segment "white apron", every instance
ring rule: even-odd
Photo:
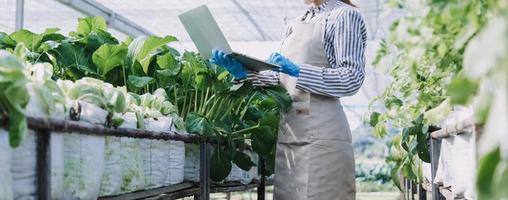
[[[293,103],[288,113],[284,114],[279,133],[277,146],[274,185],[274,199],[281,200],[297,200],[301,199],[324,200],[355,200],[355,181],[354,158],[350,129],[344,112],[338,98],[315,95],[295,88],[297,79],[284,74],[280,74],[280,82],[288,91],[292,97]],[[299,21],[293,24],[291,34],[284,39],[280,52],[295,63],[303,63],[321,67],[330,67],[325,53],[323,41],[326,19],[334,7],[329,5],[326,11],[314,22],[307,22]]]

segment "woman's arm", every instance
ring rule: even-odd
[[[253,85],[259,87],[266,87],[278,85],[280,84],[279,79],[279,72],[270,70],[266,70],[266,71],[255,72],[253,71],[249,71],[247,78],[248,81],[252,81]],[[292,32],[292,25],[296,19],[292,21],[291,21],[288,26],[285,27],[284,34],[282,41],[284,41],[287,36]]]
[[[252,82],[254,86],[259,87],[267,87],[272,86],[279,85],[279,73],[274,71],[268,70],[264,71],[256,72],[249,72],[247,76],[247,80]]]
[[[328,44],[329,48],[325,48],[326,52],[332,55],[328,57],[332,64],[332,68],[326,68],[313,66],[305,64],[300,64],[300,74],[297,83],[297,88],[316,94],[335,97],[339,97],[350,96],[356,93],[360,88],[363,82],[365,75],[365,52],[367,36],[365,23],[360,13],[356,9],[348,8],[333,13],[330,19],[332,24],[327,24],[327,26],[335,26],[331,28],[334,30],[333,39],[329,39],[325,38],[325,42],[333,42],[333,46]]]

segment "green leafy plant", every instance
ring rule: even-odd
[[[52,79],[58,80],[58,86],[69,99],[84,101],[98,106],[113,114],[112,125],[117,126],[122,122],[116,115],[128,110],[136,113],[139,122],[143,117],[172,116],[178,129],[185,129],[192,134],[223,139],[227,145],[216,147],[211,159],[212,163],[213,180],[221,181],[228,175],[233,163],[245,170],[255,165],[243,151],[251,148],[266,161],[266,171],[273,173],[275,154],[275,145],[277,136],[280,114],[288,109],[292,101],[283,87],[261,88],[254,88],[250,82],[235,84],[231,75],[223,68],[210,64],[199,55],[192,52],[180,53],[167,45],[177,40],[174,36],[159,37],[155,36],[128,38],[121,43],[108,32],[105,20],[100,17],[88,17],[79,19],[77,29],[67,35],[58,33],[58,29],[52,28],[39,34],[24,30],[18,31],[11,34],[0,33],[0,49],[12,51],[17,44],[24,44],[29,63],[52,63]]]
[[[383,112],[373,111],[369,118],[370,125],[374,127],[375,134],[382,137],[386,136],[387,126],[400,129],[400,134],[391,145],[393,154],[386,160],[393,165],[392,175],[401,174],[410,179],[418,181],[421,175],[419,166],[421,162],[429,162],[428,138],[432,130],[431,126],[436,125],[452,110],[452,105],[459,104],[470,104],[472,97],[478,92],[478,81],[463,76],[464,60],[464,52],[469,44],[484,28],[495,5],[495,1],[444,1],[424,0],[411,3],[399,0],[390,0],[389,5],[395,9],[406,9],[407,15],[398,20],[391,26],[390,35],[382,44],[374,63],[380,69],[385,69],[395,79],[382,94],[373,101],[383,103],[387,109]]]
[[[9,142],[12,147],[16,147],[20,145],[27,129],[26,119],[24,113],[24,108],[28,105],[29,97],[26,87],[28,80],[25,74],[25,64],[14,55],[3,50],[0,50],[0,109],[3,113],[2,114],[8,116],[8,120]],[[18,45],[16,52],[23,48],[23,45]]]

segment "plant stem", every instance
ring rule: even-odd
[[[246,132],[256,129],[260,127],[260,124],[258,124],[256,125],[251,127],[236,131],[232,132],[231,135],[232,138],[236,138],[236,137],[244,135]]]
[[[213,116],[214,113],[216,109],[216,108],[221,101],[222,101],[222,97],[217,97],[219,98],[215,101],[214,102],[211,108],[210,107],[210,111],[209,109],[207,114],[206,112],[206,116],[209,120],[211,116]]]
[[[244,108],[241,113],[240,120],[244,120],[243,119],[247,111],[249,106],[253,100],[256,95],[257,91],[249,98],[249,99],[247,103],[248,104],[245,104]]]
[[[196,88],[194,95],[194,103],[193,101],[194,105],[194,109],[193,112],[197,112],[198,98],[197,99],[198,95],[198,91]]]
[[[122,65],[122,69],[123,77],[124,86],[125,86],[127,91],[129,91],[128,84],[127,85],[127,80],[125,68],[125,65]]]

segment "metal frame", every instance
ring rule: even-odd
[[[23,28],[24,24],[24,0],[16,0],[16,8],[15,25],[15,30],[21,30]]]
[[[439,139],[431,138],[430,144],[431,154],[431,173],[432,181],[431,179],[432,189],[432,199],[434,200],[438,200],[445,199],[443,195],[441,193],[439,189],[439,185],[435,183],[434,183],[437,170],[438,170],[438,166],[440,154],[441,144],[441,139]]]
[[[74,121],[35,117],[26,116],[28,128],[36,132],[37,144],[37,196],[39,200],[51,200],[51,148],[50,139],[52,134],[75,134],[94,135],[124,137],[157,140],[165,140],[182,141],[186,143],[200,144],[200,176],[199,187],[189,183],[184,183],[165,187],[119,195],[116,197],[102,197],[99,199],[139,199],[143,198],[168,199],[173,199],[191,196],[195,196],[195,199],[204,200],[210,200],[210,192],[230,192],[247,190],[258,186],[258,191],[264,191],[266,184],[263,171],[260,172],[263,176],[260,182],[247,185],[236,184],[211,187],[211,182],[209,174],[210,166],[210,154],[211,144],[223,145],[224,140],[216,138],[207,138],[196,135],[182,135],[172,132],[166,132],[121,128],[112,128],[93,124]],[[8,119],[4,116],[0,116],[0,125],[5,127]],[[264,194],[258,196],[258,200],[264,199]]]
[[[133,37],[149,35],[155,35],[154,33],[146,29],[123,16],[117,13],[103,5],[93,0],[58,0],[59,2],[87,15],[92,16],[100,16],[104,17],[107,23],[110,27]]]
[[[267,41],[268,37],[267,35],[260,26],[254,19],[246,9],[236,0],[231,0],[240,11],[242,11],[255,28],[259,34],[261,36],[262,40]]]

